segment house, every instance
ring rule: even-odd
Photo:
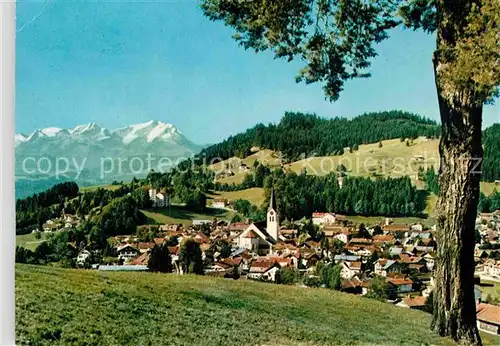
[[[149,252],[156,244],[153,242],[138,242],[136,243],[135,244],[135,248],[139,250],[141,254],[144,253]]]
[[[432,253],[426,253],[423,257],[426,266],[429,271],[431,271],[434,269],[435,257]]]
[[[193,238],[195,241],[201,244],[204,244],[209,242],[209,238],[202,232],[198,232]]]
[[[129,265],[133,265],[146,266],[148,265],[149,257],[150,259],[150,254],[145,252],[146,253],[143,253],[139,256],[133,259],[129,262]]]
[[[227,199],[214,199],[211,205],[213,207],[211,208],[224,209],[226,207],[228,202]]]
[[[336,219],[335,215],[331,213],[321,212],[314,212],[312,215],[312,220],[313,224],[320,226],[324,225],[325,224],[334,224],[336,220]]]
[[[133,258],[134,258],[140,254],[140,251],[136,248],[130,245],[130,244],[126,244],[117,248],[118,258],[127,261]]]
[[[300,261],[303,267],[307,268],[311,268],[315,266],[316,264],[320,259],[319,255],[317,254],[315,250],[311,249],[300,249],[299,254],[301,261]]]
[[[486,261],[483,266],[483,271],[484,275],[492,277],[496,277],[500,278],[500,261],[492,260],[492,259]]]
[[[345,244],[347,244],[351,236],[355,231],[355,227],[354,226],[350,226],[332,225],[329,224],[324,226],[323,231],[324,237],[332,239],[337,239],[341,241]]]
[[[210,224],[214,221],[210,220],[204,219],[206,220],[193,220],[192,223],[193,226],[201,226],[205,224]]]
[[[298,248],[292,244],[284,243],[285,242],[280,242],[272,246],[272,254],[285,257],[296,252]]]
[[[389,285],[389,289],[394,291],[396,293],[407,293],[412,291],[413,287],[413,282],[411,279],[402,277],[401,276],[398,276],[394,277],[387,277],[387,281]]]
[[[394,246],[389,249],[389,256],[394,257],[398,256],[403,252],[403,248],[402,247],[398,247]]]
[[[373,243],[378,246],[389,245],[387,244],[392,244],[395,242],[395,238],[394,235],[390,234],[386,235],[377,235],[373,236]]]
[[[80,253],[78,254],[76,262],[79,264],[81,264],[85,262],[91,255],[91,253],[87,250],[83,249],[85,250],[80,251]]]
[[[291,240],[296,238],[298,233],[298,230],[296,229],[280,229],[280,235],[287,239]]]
[[[386,222],[386,224],[382,226],[382,231],[383,229],[384,233],[392,233],[403,232],[407,232],[411,229],[410,228],[408,225],[400,224],[387,224]]]
[[[401,266],[396,260],[392,260],[383,258],[380,258],[375,262],[374,269],[375,274],[380,275],[386,277],[390,273],[397,273],[401,272]]]
[[[258,258],[251,263],[247,276],[249,279],[270,281],[275,282],[276,278],[276,273],[281,269],[280,265],[276,262],[272,260],[265,258]]]
[[[180,225],[178,224],[164,224],[159,226],[159,230],[163,232],[171,232],[171,231],[175,232],[179,231],[180,227]]]
[[[363,282],[356,276],[355,276],[349,280],[343,280],[341,283],[341,291],[346,293],[357,294],[362,294],[363,292]]]
[[[352,278],[356,275],[360,273],[361,273],[361,262],[350,262],[344,261],[346,262],[341,262],[341,271],[340,275],[342,279],[350,280]]]
[[[420,223],[415,223],[417,224],[413,224],[410,228],[411,230],[421,232],[423,231],[423,225]]]
[[[426,307],[427,297],[422,296],[418,296],[414,297],[407,296],[402,299],[402,301],[396,304],[397,306],[404,307],[412,309],[417,309],[421,310],[425,308]]]
[[[493,305],[481,303],[477,305],[476,309],[477,325],[480,330],[491,334],[500,335],[500,306]]]
[[[150,200],[153,202],[153,207],[159,207],[157,208],[166,207],[170,205],[170,196],[166,191],[166,190],[157,191],[157,189],[149,189],[148,191]]]
[[[361,256],[353,255],[349,255],[342,254],[338,255],[335,255],[334,258],[335,263],[338,263],[342,261],[354,262],[359,261],[361,260]]]

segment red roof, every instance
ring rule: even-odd
[[[427,299],[426,297],[422,296],[418,296],[411,298],[412,297],[407,297],[403,298],[403,303],[407,305],[409,307],[418,307],[425,306]]]
[[[149,254],[147,253],[145,253],[132,260],[129,264],[134,265],[147,265],[147,264],[149,260]]]
[[[152,249],[155,245],[155,243],[153,242],[141,242],[137,243],[137,248],[140,249],[144,250],[145,249]]]
[[[411,279],[407,278],[387,278],[387,281],[394,285],[398,286],[399,285],[404,285],[413,284],[413,282]]]
[[[391,242],[395,239],[393,235],[376,235],[374,236],[373,237],[373,241],[376,242]]]
[[[481,303],[476,308],[477,318],[478,320],[498,325],[500,325],[500,306],[493,305],[489,304]]]
[[[197,242],[201,243],[205,243],[209,241],[209,238],[202,232],[198,232],[194,238]]]
[[[154,243],[157,245],[161,245],[165,242],[165,238],[154,238]]]

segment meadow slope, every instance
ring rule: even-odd
[[[41,266],[16,265],[16,310],[17,344],[158,345],[323,345],[357,344],[400,345],[451,344],[449,340],[437,337],[428,330],[430,315],[423,312],[397,307],[369,299],[322,289],[313,289],[260,283],[243,280],[234,281],[217,278],[146,273],[104,272],[54,268]]]

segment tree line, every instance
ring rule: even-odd
[[[217,158],[227,159],[235,156],[242,158],[249,155],[252,146],[279,151],[290,161],[298,159],[303,155],[309,156],[313,154],[323,156],[343,153],[344,148],[357,146],[388,139],[401,138],[416,138],[420,136],[439,137],[439,125],[435,122],[419,115],[397,110],[392,111],[371,113],[361,115],[350,120],[338,117],[331,119],[321,118],[316,115],[296,112],[287,112],[277,125],[271,124],[267,125],[259,124],[238,135],[232,136],[225,140],[202,150],[198,157],[208,159]]]
[[[285,173],[276,169],[265,181],[266,193],[266,201],[269,201],[270,187],[274,187],[278,208],[282,217],[297,220],[303,217],[310,218],[313,212],[320,211],[333,212],[350,215],[411,216],[421,215],[425,207],[427,192],[418,190],[412,185],[409,177],[393,178],[378,178],[374,179],[359,177],[344,177],[342,187],[338,186],[337,174],[331,173],[325,176],[316,176],[303,174],[296,174],[292,172]]]

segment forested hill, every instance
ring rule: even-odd
[[[304,154],[308,156],[313,154],[322,156],[342,153],[344,147],[356,147],[357,145],[377,142],[381,140],[400,138],[415,138],[419,136],[438,137],[440,133],[440,127],[436,122],[415,114],[395,110],[391,111],[364,114],[350,120],[342,118],[325,119],[312,114],[287,112],[278,125],[271,124],[267,125],[259,124],[243,133],[230,137],[222,142],[208,147],[201,152],[199,156],[209,160],[216,157],[226,159],[234,156],[245,157],[249,155],[252,146],[279,151],[289,160],[295,160]]]
[[[495,124],[483,131],[483,137],[484,151],[482,171],[482,180],[489,181],[500,180],[500,124]]]

